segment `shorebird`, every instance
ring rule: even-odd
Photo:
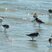
[[[37,14],[36,13],[32,16],[36,19],[33,20],[36,21],[39,25],[40,28],[40,24],[44,24],[44,22],[38,18],[37,19]]]
[[[7,28],[8,30],[9,26],[10,25],[5,24],[3,25],[2,25],[4,29],[5,32]]]
[[[37,32],[29,34],[26,35],[32,38],[32,42],[33,41],[35,36],[36,37],[40,34]]]
[[[51,36],[48,41],[49,41],[51,47],[52,41],[52,36]]]

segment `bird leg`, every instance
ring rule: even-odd
[[[4,33],[6,39],[9,40],[8,34],[6,33]]]
[[[51,47],[51,42],[50,45]]]
[[[40,22],[39,24],[39,29],[40,27]]]
[[[7,32],[5,27],[4,30],[5,34]]]
[[[32,37],[32,42],[34,39],[34,37]]]

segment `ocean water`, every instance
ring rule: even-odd
[[[0,16],[4,16],[5,18],[3,20],[2,24],[8,24],[9,26],[9,30],[8,28],[6,33],[5,33],[3,28],[4,27],[0,26],[0,52],[52,52],[52,45],[51,47],[48,41],[49,38],[52,34],[52,18],[50,17],[49,17],[48,13],[48,9],[52,8],[52,0],[0,0]],[[40,29],[39,26],[36,22],[32,22],[33,18],[33,13],[36,12],[37,12],[38,16],[38,18],[40,18],[43,22],[44,20],[45,24],[41,24],[41,25]],[[35,32],[38,31],[40,35],[40,37],[39,35],[36,39],[35,37],[36,41],[28,41],[31,40],[31,38],[25,35],[28,34]]]

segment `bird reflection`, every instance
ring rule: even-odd
[[[37,42],[32,41],[34,42],[29,41],[28,45],[30,46],[28,47],[34,48],[38,48]]]
[[[33,27],[36,32],[40,32],[44,29],[41,28],[38,28],[37,25],[36,27],[34,23],[33,26]]]
[[[52,23],[52,14],[49,14],[49,20],[48,18],[49,24]]]
[[[34,29],[38,32],[40,32],[44,29]]]
[[[50,48],[49,47],[48,52],[52,52],[52,48]]]
[[[4,31],[5,39],[8,40],[9,40],[9,37],[7,33],[5,32]]]

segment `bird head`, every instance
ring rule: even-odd
[[[52,9],[49,9],[48,12],[51,13],[52,13]]]
[[[36,12],[35,14],[34,12],[33,17],[36,18],[37,16]]]

